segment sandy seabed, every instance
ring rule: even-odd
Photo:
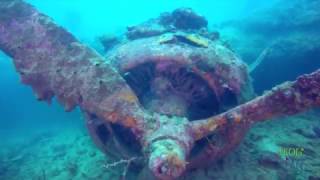
[[[320,112],[314,111],[291,117],[277,119],[258,124],[254,126],[243,141],[240,146],[225,158],[214,164],[209,168],[194,171],[181,178],[188,180],[194,179],[205,180],[245,180],[249,179],[258,180],[282,179],[289,180],[302,180],[306,179],[313,180],[318,180],[320,177],[320,132],[316,131],[320,129]],[[84,128],[63,128],[53,130],[45,129],[31,135],[26,136],[20,135],[8,137],[1,135],[0,162],[0,180],[20,180],[24,179],[39,180],[70,180],[68,179],[84,180],[88,179],[93,180],[108,180],[119,179],[123,171],[123,167],[119,167],[108,169],[105,168],[105,164],[110,163],[110,159],[96,148],[89,136],[87,132]],[[140,179],[129,172],[125,179]],[[286,150],[291,153],[281,153],[281,150]],[[293,153],[293,150],[299,150],[299,154]]]

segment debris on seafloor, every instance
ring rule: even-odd
[[[320,127],[315,127],[314,126],[313,131],[316,137],[317,136],[319,139],[320,137]]]
[[[164,13],[160,15],[160,17],[150,20],[138,25],[129,27],[127,29],[126,35],[129,40],[131,40],[148,37],[155,36],[171,32],[181,31],[194,32],[198,32],[203,35],[204,35],[213,39],[218,39],[219,35],[215,32],[209,33],[207,29],[208,22],[204,17],[197,14],[189,8],[181,8],[176,10],[171,13]]]
[[[106,35],[99,37],[99,41],[100,41],[104,48],[104,51],[108,51],[109,50],[115,46],[119,43],[120,43],[120,39],[118,37],[110,35]]]
[[[258,162],[259,164],[263,166],[272,168],[276,169],[279,168],[283,168],[281,167],[283,163],[281,162],[283,161],[280,156],[276,153],[269,152],[265,152],[259,157]]]

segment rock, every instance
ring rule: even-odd
[[[308,0],[293,0],[291,1],[280,1],[275,4],[257,11],[246,17],[238,20],[227,22],[220,26],[219,32],[221,33],[224,40],[231,44],[233,50],[243,58],[248,64],[252,63],[264,54],[265,50],[269,49],[260,63],[257,67],[251,74],[254,80],[253,83],[256,91],[259,95],[264,91],[270,89],[276,85],[285,81],[289,81],[293,80],[299,75],[309,73],[319,68],[320,64],[319,58],[320,56],[320,39],[319,37],[320,13],[319,9],[320,5],[320,1]],[[289,66],[291,68],[284,68]]]
[[[225,28],[235,27],[240,30],[251,35],[256,34],[266,37],[267,40],[271,40],[270,37],[279,36],[279,37],[288,35],[288,33],[303,31],[315,32],[319,29],[320,25],[319,23],[320,19],[320,11],[318,10],[320,7],[320,1],[310,0],[293,0],[291,1],[280,1],[266,8],[262,8],[251,14],[243,18],[236,20],[232,20],[228,22],[225,22],[221,25]]]
[[[254,64],[255,60],[261,59],[256,68],[252,70],[251,75],[253,78],[253,84],[257,93],[260,94],[264,91],[269,89],[285,81],[291,81],[300,75],[310,73],[314,71],[320,67],[320,61],[318,61],[320,54],[320,43],[319,33],[310,33],[301,31],[297,32],[288,32],[284,35],[280,36],[272,35],[265,36],[259,32],[248,34],[244,32],[238,34],[234,34],[234,37],[227,37],[223,36],[231,46],[231,48],[242,57],[244,61],[248,62],[248,64]],[[289,66],[291,68],[283,68]]]
[[[313,149],[304,147],[304,153],[303,151],[304,155],[308,156],[312,158],[315,158],[317,154]]]
[[[109,50],[120,42],[119,38],[115,36],[105,35],[100,37],[99,36],[99,40],[103,46],[105,51],[108,51]]]
[[[77,175],[78,171],[78,167],[79,168],[77,164],[73,162],[69,162],[66,166],[66,168],[70,174],[72,176],[73,176]]]
[[[214,41],[215,40],[219,40],[220,38],[220,33],[217,31],[212,31],[214,32],[209,32],[209,33],[207,37],[212,40]]]
[[[320,180],[320,177],[312,176],[310,176],[309,175],[308,180]]]
[[[181,8],[174,11],[171,16],[172,19],[171,20],[173,25],[178,29],[186,29],[184,30],[193,29],[197,29],[206,28],[208,24],[208,22],[204,17],[197,14],[191,9],[189,8]]]
[[[0,177],[8,172],[8,168],[7,163],[5,163],[1,161],[0,162],[1,162],[0,165]]]
[[[205,34],[204,36],[211,39],[215,40],[219,38],[219,33],[215,32],[211,33],[207,30],[208,21],[204,17],[197,14],[190,8],[181,8],[176,10],[171,13],[167,12],[162,14],[157,18],[147,21],[138,25],[129,27],[127,28],[126,37],[130,40],[160,35],[168,32],[183,31],[199,31],[199,34]]]
[[[258,93],[262,92],[267,89],[271,89],[272,87],[285,81],[289,81],[293,80],[301,74],[310,73],[314,71],[320,67],[320,61],[317,60],[320,58],[320,39],[318,35],[310,34],[305,34],[301,33],[299,34],[293,35],[280,38],[272,45],[264,57],[261,63],[250,73],[254,79],[253,83]],[[290,66],[290,68],[283,68],[287,66]]]
[[[57,144],[52,146],[52,150],[53,152],[58,154],[59,153],[65,153],[67,150],[68,146],[65,144]]]
[[[313,131],[316,137],[320,138],[320,127],[315,127],[314,126]]]
[[[304,130],[299,128],[300,129],[296,129],[292,132],[294,132],[304,137],[311,139],[315,139],[316,137],[317,136],[311,133],[309,133]]]
[[[162,26],[163,25],[158,24],[158,21],[154,19],[152,20],[151,20],[136,26],[132,26],[127,28],[126,36],[129,40],[140,39],[138,38],[143,38],[160,35],[170,31],[170,28]]]
[[[96,152],[94,151],[93,151],[89,153],[89,157],[95,157],[96,156]]]
[[[61,173],[61,171],[59,169],[55,168],[50,172],[50,176],[55,177],[60,175]]]
[[[296,179],[297,179],[296,175],[293,173],[292,173],[285,171],[279,171],[277,172],[277,176],[278,178],[276,179],[281,180]]]
[[[252,142],[256,142],[261,141],[264,137],[262,135],[258,134],[251,133],[249,136],[249,137]]]
[[[78,155],[83,155],[87,153],[87,150],[85,149],[81,149],[77,150],[77,152]]]
[[[270,152],[264,152],[263,155],[262,153],[258,159],[258,162],[261,166],[274,169],[278,169],[282,167],[281,162],[282,161],[280,156],[278,154]]]

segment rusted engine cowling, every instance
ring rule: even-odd
[[[164,14],[160,19],[152,20],[160,26],[148,26],[152,21],[141,26],[128,28],[127,40],[108,53],[108,62],[95,51],[82,44],[68,32],[56,24],[47,16],[38,12],[35,8],[21,0],[2,0],[0,4],[0,49],[11,57],[21,77],[22,82],[32,87],[39,100],[50,102],[54,96],[69,112],[77,106],[86,114],[88,127],[97,145],[105,152],[118,158],[142,157],[146,160],[136,164],[142,167],[147,166],[158,179],[176,179],[189,169],[202,166],[201,161],[204,157],[207,161],[219,158],[239,141],[246,129],[247,121],[238,124],[236,129],[234,123],[238,119],[235,113],[227,116],[216,116],[208,118],[246,100],[245,94],[251,92],[249,81],[245,66],[234,56],[232,52],[215,41],[209,40],[201,29],[208,24],[206,20],[187,9],[177,10],[170,15]],[[261,120],[260,116],[252,116],[251,110],[253,106],[248,106],[249,111],[243,111],[244,118],[251,120]],[[313,92],[320,92],[315,85],[310,91],[313,97]],[[308,82],[318,78],[318,73],[311,76]],[[225,128],[218,130],[216,128],[224,125]],[[263,115],[270,115],[269,110]],[[302,81],[303,88],[307,84]],[[196,121],[200,119],[208,119],[204,121]],[[221,117],[217,122],[215,117]]]
[[[154,36],[131,40],[121,44],[107,53],[108,60],[120,73],[137,96],[142,107],[148,111],[169,116],[185,117],[189,121],[195,121],[208,118],[227,110],[250,99],[253,95],[249,77],[245,64],[230,50],[224,46],[218,41],[214,41],[195,33],[177,32],[172,32]],[[234,147],[239,143],[249,126],[244,123],[242,128],[230,126],[229,128],[214,133],[209,136],[196,141],[186,160],[188,162],[186,169],[189,170],[206,166],[225,155]],[[148,149],[147,145],[140,145],[135,133],[119,125],[115,125],[97,120],[92,123],[90,123],[88,127],[95,141],[101,149],[105,152],[113,154],[122,154],[122,158],[138,157],[145,153],[144,151]],[[154,124],[161,124],[155,120]],[[159,139],[163,138],[167,135],[163,135]],[[145,166],[142,162],[141,166]]]

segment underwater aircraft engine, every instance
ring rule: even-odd
[[[112,47],[107,46],[106,59],[81,43],[65,30],[57,25],[48,17],[40,13],[32,6],[20,0],[0,0],[0,49],[11,57],[23,83],[31,85],[39,100],[50,102],[54,96],[69,112],[78,105],[85,115],[89,132],[100,149],[111,157],[130,160],[132,168],[141,169],[147,167],[156,179],[176,179],[194,169],[205,167],[224,156],[238,145],[245,134],[252,124],[277,116],[295,114],[320,105],[320,71],[300,76],[296,81],[283,83],[261,96],[251,100],[254,96],[246,66],[238,57],[219,40],[218,33],[207,31],[207,20],[188,9],[179,9],[133,27],[129,27],[125,39]]]
[[[93,138],[100,148],[105,152],[110,152],[112,146],[115,152],[122,152],[122,158],[149,156],[149,165],[155,175],[163,179],[180,176],[185,170],[203,167],[224,156],[239,143],[249,126],[245,123],[236,128],[231,126],[224,130],[202,137],[195,139],[199,132],[191,132],[189,124],[218,114],[247,101],[253,97],[253,93],[246,65],[230,50],[219,41],[217,32],[208,32],[207,27],[207,20],[203,17],[196,14],[189,9],[178,9],[173,12],[162,14],[159,18],[150,20],[137,26],[129,27],[126,33],[126,39],[110,48],[109,44],[105,44],[109,49],[105,55],[112,66],[115,67],[135,94],[140,105],[153,116],[157,118],[146,123],[144,128],[143,146],[139,142],[140,137],[129,129],[97,118],[88,116],[88,127]],[[114,144],[115,138],[120,150]]]

